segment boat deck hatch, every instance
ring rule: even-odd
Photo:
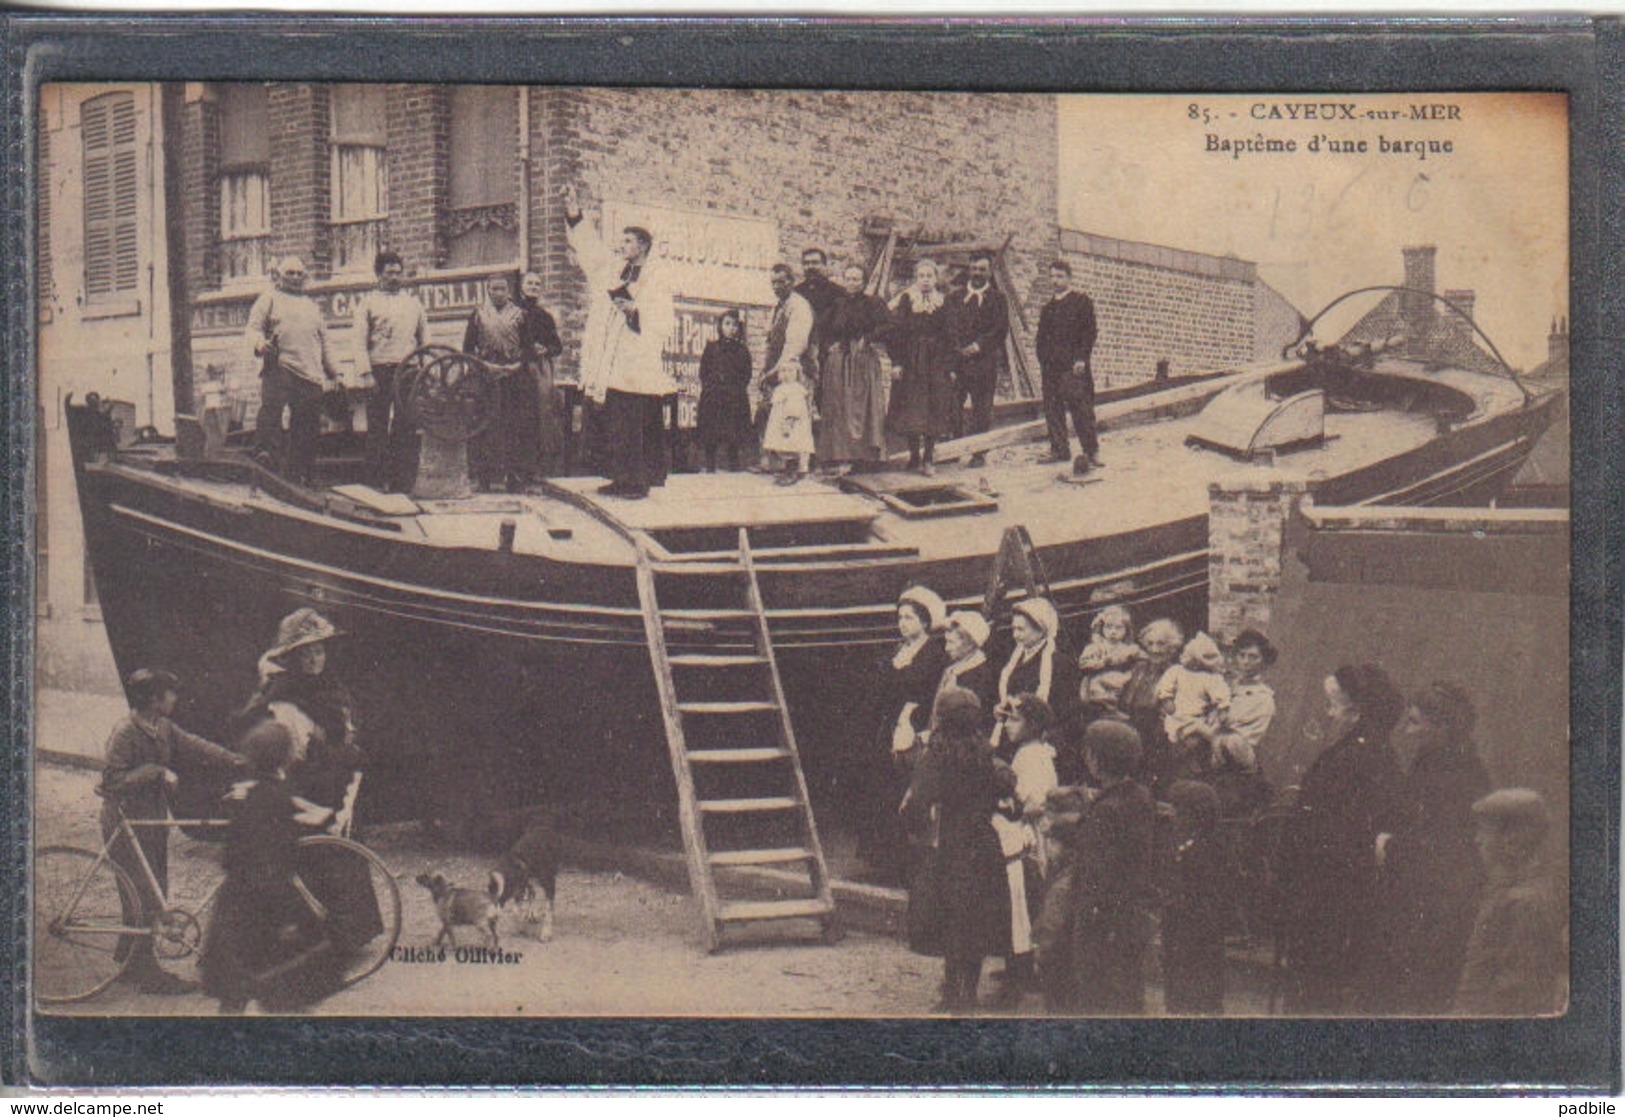
[[[922,482],[917,479],[901,482],[888,478],[860,477],[845,478],[844,487],[869,494],[884,502],[889,509],[907,519],[921,519],[963,514],[989,513],[998,510],[997,500],[993,496],[962,484]]]

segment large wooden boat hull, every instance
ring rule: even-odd
[[[660,725],[631,561],[564,562],[491,545],[445,546],[280,502],[220,500],[166,467],[166,453],[98,455],[83,409],[73,409],[76,469],[89,554],[113,654],[122,674],[144,665],[168,667],[186,680],[185,725],[219,735],[255,685],[256,663],[284,614],[301,605],[316,605],[348,634],[333,646],[332,668],[355,692],[369,746],[374,809],[384,814],[444,814],[464,796],[515,802],[645,792],[644,803],[670,804]],[[929,584],[955,605],[978,604],[988,578],[991,553],[927,557],[904,549],[869,557],[800,558],[791,550],[759,564],[763,596],[815,795],[839,797],[853,751],[876,737],[865,677],[894,639],[895,600],[910,584]],[[1079,532],[1039,548],[1057,606],[1074,623],[1109,604],[1128,604],[1141,616],[1169,615],[1195,628],[1205,625],[1209,562],[1206,514],[1190,514],[1114,533]],[[1549,400],[1536,402],[1444,433],[1404,453],[1309,483],[1317,503],[1486,504],[1518,469],[1549,416]],[[674,629],[678,648],[721,649],[737,640],[725,626],[699,617]],[[702,578],[688,600],[669,601],[670,607],[704,609],[709,598]]]

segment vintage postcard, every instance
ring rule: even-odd
[[[52,81],[37,88],[37,641],[29,999],[41,1018],[187,1016],[1560,1018],[1569,1010],[1569,100],[1562,92],[1086,94],[407,83]]]

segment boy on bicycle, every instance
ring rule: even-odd
[[[179,680],[167,671],[142,668],[132,673],[124,683],[131,712],[114,727],[106,747],[106,761],[97,793],[105,799],[100,820],[104,839],[111,839],[118,828],[120,815],[133,820],[169,818],[169,796],[180,780],[174,769],[177,758],[222,770],[242,768],[244,762],[237,754],[182,729],[169,720],[178,702]],[[117,949],[137,952],[124,975],[143,993],[176,994],[190,991],[193,986],[158,967],[151,936],[125,938]],[[130,910],[129,898],[124,896],[124,918],[134,925],[149,925],[164,906],[163,895],[150,895],[150,887],[139,857],[126,840],[112,846],[111,859],[127,872],[142,893],[138,910]],[[162,893],[168,892],[167,859],[169,827],[149,826],[135,830],[141,849]]]

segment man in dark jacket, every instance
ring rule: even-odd
[[[979,253],[971,259],[967,286],[950,297],[950,327],[958,363],[955,379],[954,435],[986,433],[991,427],[993,397],[1005,359],[1004,347],[1009,325],[1008,305],[1004,295],[992,284],[993,259],[989,254]],[[972,467],[985,466],[985,452],[972,454],[967,464]],[[968,397],[972,408],[969,427],[963,427],[963,405]]]
[[[1042,461],[1062,464],[1071,458],[1067,419],[1070,415],[1080,443],[1080,453],[1074,462],[1074,472],[1082,474],[1099,465],[1091,357],[1098,333],[1094,304],[1088,296],[1072,287],[1071,266],[1061,258],[1051,263],[1050,272],[1054,294],[1041,311],[1035,345],[1040,368],[1043,402],[1051,449]]]
[[[816,384],[823,365],[823,350],[828,343],[822,334],[830,313],[834,306],[845,294],[841,286],[827,275],[827,256],[821,248],[809,247],[801,255],[803,278],[794,288],[795,292],[803,297],[813,310],[814,320],[810,349],[817,361],[817,367],[804,369],[809,378]]]
[[[104,800],[100,823],[104,839],[113,837],[122,815],[132,820],[168,819],[169,797],[180,781],[175,768],[181,760],[230,772],[244,763],[236,754],[179,728],[169,719],[178,701],[178,680],[170,672],[139,669],[125,682],[131,713],[116,725],[106,746],[106,760],[98,793]],[[136,828],[140,854],[121,839],[112,847],[111,859],[131,877],[141,895],[138,899],[121,895],[124,917],[135,926],[149,926],[164,905],[162,895],[154,895],[141,861],[143,855],[160,890],[167,894],[168,827],[150,826]],[[136,953],[125,975],[143,992],[165,994],[185,992],[193,987],[157,967],[151,936],[122,941],[117,949]]]

